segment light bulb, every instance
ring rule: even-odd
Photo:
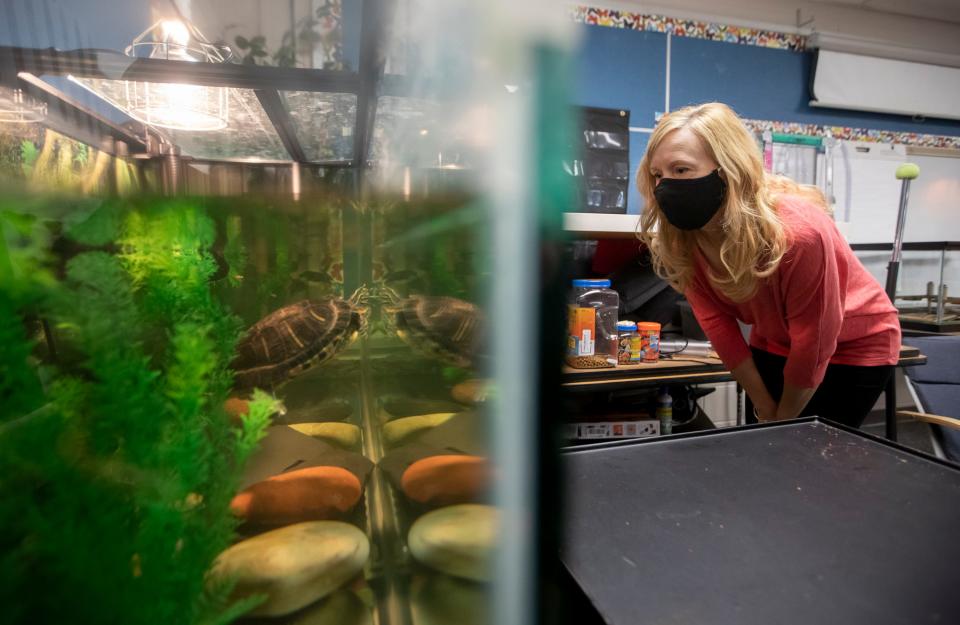
[[[183,46],[188,44],[190,37],[189,31],[183,22],[176,20],[166,20],[161,23],[161,27],[163,35],[163,41],[170,42]]]
[[[142,109],[133,111],[135,116],[148,123],[169,128],[195,130],[216,130],[226,126],[226,120],[214,114],[222,109],[213,99],[226,96],[218,88],[196,85],[173,83],[148,83]]]

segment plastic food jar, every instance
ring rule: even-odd
[[[619,339],[617,331],[619,296],[617,292],[611,289],[609,280],[581,280],[573,280],[573,288],[568,299],[568,340],[567,361],[570,366],[577,368],[594,368],[613,367],[617,364]]]
[[[640,339],[641,345],[640,349],[642,354],[641,358],[643,362],[657,362],[659,358],[660,331],[661,327],[660,323],[650,322],[637,322],[637,334]]]
[[[619,338],[618,349],[618,364],[628,364],[634,360],[634,351],[636,348],[636,359],[640,358],[637,338],[638,340],[636,322],[625,320],[618,322],[617,329]]]

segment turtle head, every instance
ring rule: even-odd
[[[355,306],[353,313],[353,326],[355,329],[354,339],[367,334],[369,325],[370,307],[365,305]]]
[[[377,288],[376,297],[384,307],[395,307],[403,298],[392,288],[386,285],[382,285]]]
[[[353,309],[353,326],[356,330],[353,338],[366,334],[368,330],[368,321],[370,314],[370,308],[369,304],[370,294],[369,290],[364,284],[354,292],[349,301]]]
[[[370,297],[375,303],[379,305],[380,311],[378,318],[374,323],[373,331],[386,334],[391,334],[394,332],[395,316],[399,308],[399,305],[403,298],[397,292],[391,288],[383,285],[376,285],[374,290]]]
[[[367,306],[371,296],[368,288],[365,283],[357,289],[351,296],[348,301],[352,306],[357,307]]]

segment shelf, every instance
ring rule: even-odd
[[[673,359],[635,365],[620,365],[614,368],[596,369],[574,369],[567,366],[563,367],[562,384],[568,391],[581,392],[608,391],[624,388],[634,388],[672,384],[693,384],[726,382],[732,380],[732,376],[719,359],[710,357],[690,357]]]
[[[714,357],[686,356],[678,354],[677,358],[660,360],[655,363],[645,363],[598,369],[575,369],[564,365],[562,372],[562,385],[567,391],[582,392],[609,391],[624,389],[657,386],[668,384],[711,384],[733,381],[733,377],[720,360]],[[927,359],[917,348],[901,345],[898,366],[912,366],[925,364]]]
[[[617,238],[624,239],[635,238],[639,223],[639,215],[586,213],[564,213],[564,230],[576,238],[585,239]]]

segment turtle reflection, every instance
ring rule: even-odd
[[[465,368],[476,367],[483,356],[485,326],[482,311],[474,304],[457,298],[446,296],[413,295],[403,298],[390,288],[382,288],[378,296],[385,301],[383,309],[387,327],[419,353],[455,366]]]

